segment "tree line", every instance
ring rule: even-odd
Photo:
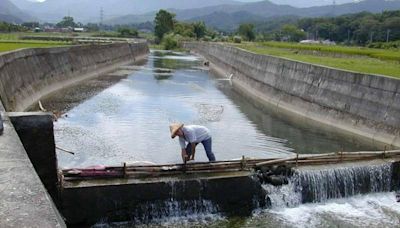
[[[159,10],[154,21],[156,41],[159,43],[163,41],[164,35],[168,34],[167,41],[171,41],[171,39],[177,35],[184,37],[199,39],[209,36],[211,40],[224,41],[224,39],[239,42],[242,40],[253,41],[266,41],[270,40],[296,42],[306,39],[319,40],[328,40],[351,45],[371,45],[372,43],[396,41],[400,40],[400,10],[394,11],[385,11],[377,14],[364,12],[333,17],[303,18],[287,16],[276,18],[271,18],[268,22],[250,23],[244,23],[239,26],[235,32],[229,34],[207,28],[203,22],[192,22],[194,23],[179,22],[175,20],[175,15],[164,10]]]
[[[363,12],[355,14],[351,14],[334,17],[304,18],[297,18],[291,17],[271,19],[269,22],[259,23],[255,25],[256,32],[261,35],[261,39],[270,40],[279,40],[298,41],[302,39],[329,40],[344,43],[360,45],[376,42],[387,42],[400,40],[400,10],[395,11],[386,11],[375,14],[367,12]]]
[[[28,29],[28,28],[22,25],[18,25],[1,21],[0,22],[0,32],[20,32],[27,31]]]

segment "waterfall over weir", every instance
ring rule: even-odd
[[[72,224],[96,224],[100,226],[116,222],[126,222],[134,226],[142,224],[179,224],[183,221],[188,222],[202,220],[206,223],[215,219],[233,216],[248,218],[261,211],[270,215],[282,212],[278,211],[301,207],[316,203],[328,204],[334,200],[342,198],[343,201],[351,200],[353,196],[358,196],[363,194],[391,192],[399,189],[400,162],[378,160],[368,162],[344,163],[330,165],[306,166],[295,168],[279,166],[263,167],[265,169],[222,176],[212,176],[199,178],[188,178],[183,176],[166,180],[159,180],[140,182],[130,181],[119,184],[118,180],[104,180],[100,186],[93,183],[93,187],[87,187],[90,181],[79,183],[65,183],[63,191],[64,201],[64,214],[68,216]],[[108,181],[114,184],[104,184]],[[392,202],[395,203],[394,193]],[[270,180],[284,180],[282,182]]]
[[[362,194],[393,191],[398,189],[399,180],[397,174],[394,170],[398,169],[397,163],[386,163],[374,164],[367,163],[360,165],[355,165],[327,166],[315,168],[301,168],[296,171],[293,176],[289,178],[289,184],[275,187],[269,184],[264,184],[263,187],[267,193],[267,203],[273,207],[292,207],[297,206],[303,203],[313,203],[324,202],[330,199],[347,198],[355,195]]]

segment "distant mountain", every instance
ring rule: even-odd
[[[150,13],[139,15],[127,15],[119,17],[112,18],[104,21],[104,24],[111,25],[116,25],[127,24],[136,23],[134,24],[146,22],[151,22],[154,20],[156,13],[157,12],[152,12]]]
[[[233,5],[229,4],[221,5],[210,7],[206,7],[197,9],[179,10],[173,10],[177,15],[177,20],[187,20],[191,18],[198,17],[203,17],[217,12],[230,13],[243,12],[247,12],[251,14],[263,17],[279,16],[280,15],[296,14],[298,12],[299,8],[292,7],[287,5],[277,5],[269,1],[262,1],[258,2],[255,2],[238,5]]]
[[[84,23],[89,22],[100,22],[101,9],[103,9],[103,18],[106,20],[125,15],[134,15],[143,14],[161,9],[171,8],[180,9],[200,8],[210,6],[225,4],[240,4],[231,0],[161,0],[81,0],[47,0],[43,2],[29,2],[26,0],[11,0],[19,7],[37,17],[42,21],[53,22],[58,22],[65,16],[69,15],[74,17],[75,21],[79,21]]]
[[[278,5],[266,0],[267,1],[256,2],[239,5],[225,5],[195,9],[175,11],[178,19],[185,19],[202,16],[205,17],[216,12],[233,13],[243,11],[249,12],[249,13],[263,17],[268,17],[288,15],[293,15],[305,17],[323,16],[340,15],[365,11],[376,13],[386,10],[393,10],[400,9],[400,0],[365,0],[333,6],[334,5],[324,6],[320,6],[304,8],[298,8],[287,5]]]
[[[215,12],[205,16],[197,17],[193,18],[187,21],[204,21],[207,25],[208,26],[222,30],[227,31],[232,31],[236,29],[242,23],[253,23],[261,21],[265,21],[267,18],[252,14],[246,11],[241,11],[232,13],[219,12]]]
[[[8,0],[0,0],[0,21],[5,21],[11,23],[21,23],[25,21],[33,20],[33,18],[29,15],[21,10]]]
[[[355,2],[338,5],[322,6],[303,8],[298,8],[287,5],[279,5],[275,4],[270,1],[264,1],[241,4],[226,4],[200,8],[183,10],[177,9],[169,9],[169,11],[174,12],[178,20],[189,21],[203,21],[209,26],[223,30],[230,30],[237,27],[240,23],[249,22],[259,22],[266,21],[273,17],[287,16],[308,17],[334,16],[365,11],[377,13],[387,10],[393,10],[400,9],[400,0],[364,0]],[[115,18],[112,24],[117,24],[134,23],[136,18],[153,20],[156,12],[152,12],[141,16],[126,16],[123,18]]]
[[[303,8],[317,6],[331,5],[333,4],[333,0],[271,0],[271,2],[272,2],[279,5],[288,5],[300,8]],[[358,1],[356,0],[337,0],[335,1],[337,5],[354,2]]]
[[[274,4],[269,1],[262,1],[243,4],[236,3],[232,4],[225,4],[200,8],[180,10],[182,9],[168,9],[168,11],[175,13],[177,20],[188,21],[204,21],[209,25],[221,29],[234,26],[239,23],[249,21],[265,20],[268,17],[290,14],[295,14],[298,9],[290,6],[282,6]],[[136,22],[136,23],[144,21],[127,21],[129,20],[139,18],[142,20],[145,18],[149,18],[154,19],[156,12],[152,12],[142,15],[132,15],[120,17],[105,21],[106,24],[123,24]]]
[[[332,6],[327,6],[315,7],[305,8],[301,10],[301,16],[311,17],[324,16],[336,16],[346,14],[356,13],[365,11],[373,13],[379,13],[386,10],[396,10],[400,9],[400,0],[365,0],[361,1],[357,1],[350,3],[340,5]]]

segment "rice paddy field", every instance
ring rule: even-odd
[[[71,44],[70,42],[48,41],[42,40],[44,41],[38,40],[24,40],[20,39],[20,37],[25,36],[43,35],[50,36],[58,36],[61,34],[51,33],[45,33],[47,34],[41,33],[0,33],[0,52],[5,52],[19,49],[24,48],[43,48],[50,47],[65,46]]]
[[[351,47],[335,45],[327,45],[305,44],[282,42],[259,42],[249,43],[234,44],[238,47],[258,54],[271,55],[309,63],[332,67],[352,71],[371,74],[375,74],[395,77],[400,79],[400,49],[392,49],[388,50],[384,49],[377,49],[358,47]]]

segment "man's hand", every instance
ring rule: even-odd
[[[185,164],[189,159],[188,155],[187,154],[185,149],[182,149],[182,153],[181,156],[182,154],[182,159]]]

